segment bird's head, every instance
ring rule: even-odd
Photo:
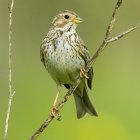
[[[65,10],[66,11],[59,12],[59,14],[55,16],[52,23],[53,27],[59,29],[63,31],[71,30],[75,30],[75,29],[79,23],[81,23],[83,21],[76,13],[71,11]]]

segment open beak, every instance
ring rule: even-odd
[[[72,21],[76,24],[80,24],[79,23],[83,22],[83,20],[81,18],[77,17]]]

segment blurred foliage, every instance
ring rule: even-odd
[[[78,0],[42,0],[38,1],[32,0],[15,0],[13,20],[13,44],[12,49],[13,55],[12,59],[13,77],[13,90],[17,90],[13,99],[12,110],[10,117],[10,122],[9,127],[8,138],[12,140],[24,140],[29,138],[45,119],[49,112],[55,96],[56,90],[56,86],[54,82],[49,76],[40,60],[39,51],[40,44],[48,30],[52,19],[58,11],[68,9],[76,12],[86,21],[77,28],[78,32],[85,42],[91,54],[97,49],[102,40],[116,1],[88,0],[84,1]],[[58,139],[77,140],[93,139],[98,140],[140,140],[140,134],[140,70],[140,31],[139,29],[124,38],[109,45],[97,60],[93,67],[95,73],[93,89],[90,94],[93,101],[99,114],[98,118],[87,116],[80,120],[76,120],[75,106],[72,98],[67,102],[61,112],[63,121],[59,122],[55,120],[41,136],[39,139],[50,139],[54,140]],[[7,1],[0,0],[0,115],[0,139],[2,139],[2,132],[4,127],[8,98],[8,14]],[[138,23],[140,19],[140,1],[136,0],[130,1],[125,0],[120,10],[119,16],[114,29],[113,34],[114,35],[119,33]],[[67,90],[63,88],[60,99],[61,99]]]

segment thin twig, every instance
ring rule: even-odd
[[[137,29],[140,25],[140,23],[137,24],[137,25],[129,29],[118,35],[107,40],[107,43],[110,43],[115,41],[123,37],[129,33]]]
[[[118,0],[115,6],[113,13],[111,17],[111,19],[106,32],[105,39],[104,40],[108,39],[108,38],[111,33],[114,26],[114,24],[117,18],[116,18],[118,14],[119,9],[122,3],[122,0]]]
[[[111,17],[111,19],[107,28],[107,29],[104,39],[102,43],[93,56],[94,57],[91,57],[90,61],[89,59],[89,64],[94,63],[94,62],[99,55],[102,50],[106,47],[107,43],[107,41],[111,33],[114,26],[114,24],[116,20],[118,13],[120,7],[122,3],[122,0],[118,0],[115,6],[113,13]],[[90,67],[90,66],[91,65],[87,66]]]
[[[109,37],[113,28],[114,24],[115,23],[118,12],[119,9],[122,3],[122,0],[118,0],[112,15],[111,20],[109,24],[106,32],[105,37],[102,43],[97,50],[93,56],[92,56],[87,65],[85,68],[86,72],[90,69],[92,64],[94,63],[96,59],[104,48],[110,43],[119,39],[131,32],[140,26],[140,24],[139,24],[136,26],[122,33],[121,34],[116,36],[117,37],[109,38]],[[63,99],[63,100],[55,107],[59,110],[55,113],[58,114],[60,110],[67,101],[69,98],[73,93],[78,86],[81,81],[82,80],[80,76],[79,76],[72,87],[69,90],[66,94]],[[35,140],[45,129],[51,122],[54,118],[55,117],[50,114],[43,124],[40,127],[32,136],[30,140]]]
[[[8,5],[9,13],[9,92],[8,107],[6,117],[5,127],[4,132],[4,140],[8,139],[7,138],[7,137],[9,122],[10,113],[11,109],[12,99],[15,93],[15,90],[12,94],[12,70],[11,66],[12,67],[11,63],[12,51],[11,52],[12,44],[12,15],[14,3],[14,0],[11,1],[11,4]]]
[[[67,101],[72,93],[73,93],[80,83],[81,81],[81,77],[78,77],[74,84],[69,90],[66,94],[63,99],[56,107],[58,111],[59,113],[59,111]],[[54,118],[54,117],[51,113],[49,116],[41,126],[32,136],[30,140],[35,140],[44,130],[51,122]]]

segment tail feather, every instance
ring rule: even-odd
[[[96,111],[89,98],[87,91],[86,86],[84,88],[82,100],[83,100],[84,106],[85,107],[87,112],[91,115],[98,116],[97,112]]]
[[[76,106],[77,114],[77,118],[82,118],[86,113],[87,112],[82,99],[78,94],[74,93],[74,97]]]
[[[76,105],[77,114],[77,118],[81,118],[87,113],[93,116],[98,116],[98,115],[88,96],[87,89],[86,88],[86,84],[83,89],[83,96],[79,96],[82,94],[80,94],[78,89],[76,89],[76,91],[74,93],[74,97]]]
[[[85,82],[86,81],[82,81],[75,91],[73,95],[74,95],[75,102],[76,106],[77,114],[77,118],[79,119],[81,118],[87,113],[93,116],[98,116],[98,115],[88,96],[87,89]],[[68,89],[71,87],[67,84],[64,84],[64,86]]]

